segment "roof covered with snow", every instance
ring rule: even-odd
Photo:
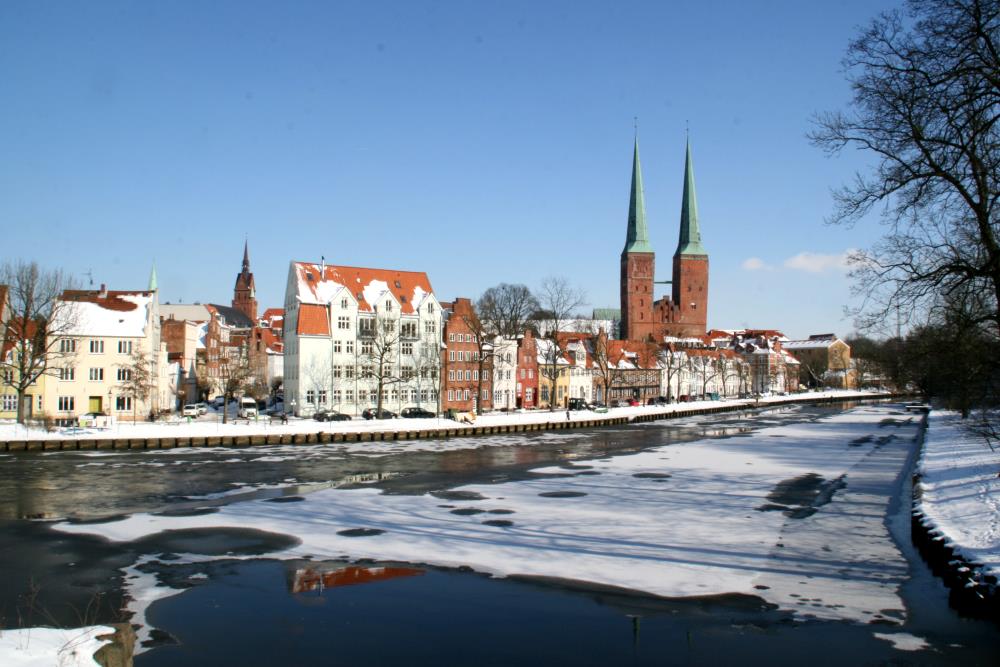
[[[297,297],[302,304],[326,304],[333,300],[345,289],[355,298],[361,311],[372,312],[374,304],[380,303],[387,294],[392,296],[404,314],[413,314],[433,291],[426,273],[418,272],[316,264],[303,262],[293,262],[297,283]]]
[[[61,297],[67,307],[59,309],[57,330],[67,335],[110,337],[144,337],[154,296],[154,292],[142,291],[129,292],[125,291],[66,290]]]

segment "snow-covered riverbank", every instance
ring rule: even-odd
[[[1000,449],[991,449],[984,437],[973,432],[956,412],[932,411],[929,415],[923,451],[919,464],[916,509],[919,520],[930,539],[962,561],[951,564],[960,586],[996,597],[996,582],[1000,575]]]
[[[781,396],[772,396],[759,399],[704,401],[665,405],[612,408],[605,412],[583,411],[560,411],[535,410],[520,412],[495,412],[477,417],[471,425],[443,418],[372,420],[356,419],[338,422],[319,422],[312,419],[292,419],[286,424],[261,420],[248,422],[244,420],[223,424],[218,415],[207,415],[195,420],[180,419],[156,422],[120,422],[108,429],[56,429],[50,432],[40,428],[28,428],[9,422],[0,424],[0,442],[19,441],[185,438],[326,433],[367,433],[430,431],[449,429],[464,431],[477,427],[511,426],[559,422],[590,421],[620,418],[630,419],[641,416],[669,415],[683,411],[709,410],[725,406],[759,407],[809,400],[843,400],[876,398],[881,394],[870,392],[842,391],[827,391]]]

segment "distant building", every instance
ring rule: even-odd
[[[811,387],[825,386],[844,389],[852,388],[856,385],[855,373],[852,369],[850,346],[833,333],[813,335],[805,340],[786,341],[783,347],[793,354],[800,363],[799,380],[801,384]]]
[[[475,411],[481,407],[484,412],[493,408],[492,386],[492,344],[480,345],[476,332],[479,327],[470,325],[478,321],[474,306],[469,298],[457,298],[453,303],[442,302],[442,310],[444,319],[442,349],[442,377],[441,404],[442,410]],[[481,365],[480,348],[482,347],[485,358]]]

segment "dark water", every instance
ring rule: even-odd
[[[292,593],[290,569],[304,565],[330,569],[346,564],[290,564],[271,561],[212,564],[207,582],[153,606],[147,618],[173,635],[161,638],[164,644],[137,657],[136,667],[235,665],[712,665],[741,664],[802,665],[927,664],[995,665],[997,646],[982,643],[989,637],[953,636],[932,651],[902,652],[872,634],[893,629],[842,623],[796,623],[750,596],[731,596],[713,599],[669,601],[596,592],[575,591],[518,581],[496,580],[475,574],[431,569],[361,585],[345,585]],[[187,575],[192,566],[179,566],[180,574]]]
[[[380,450],[378,458],[326,448],[301,449],[310,460],[274,460],[271,449],[174,452],[125,452],[94,459],[71,453],[0,459],[0,563],[0,627],[52,624],[70,626],[121,621],[125,569],[150,554],[160,560],[138,568],[183,593],[156,602],[146,611],[156,642],[136,658],[136,665],[406,665],[887,664],[999,665],[1000,632],[994,624],[962,618],[947,605],[947,593],[909,544],[908,472],[900,470],[898,495],[886,519],[910,575],[901,588],[908,619],[903,627],[796,621],[752,596],[729,596],[708,600],[666,600],[562,584],[490,579],[470,572],[373,564],[351,568],[345,563],[224,560],[227,553],[266,556],[284,545],[282,537],[211,531],[163,534],[124,544],[53,532],[44,522],[23,520],[29,516],[75,516],[88,521],[142,510],[182,515],[212,512],[212,506],[262,497],[293,503],[313,485],[373,483],[389,494],[432,493],[446,501],[456,485],[532,478],[535,467],[618,455],[706,437],[740,437],[763,427],[811,421],[838,411],[838,407],[808,407],[680,420],[559,435],[489,439],[493,446],[444,453]],[[811,514],[838,496],[840,482],[807,475],[777,486],[764,511]],[[909,632],[930,642],[929,650],[905,653],[874,637],[874,632]],[[220,558],[206,563],[173,563],[175,551]],[[237,484],[247,489],[209,501],[199,496],[229,491]]]

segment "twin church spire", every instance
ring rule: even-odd
[[[676,255],[708,255],[701,241],[690,141],[687,141],[686,152],[679,238]],[[626,242],[623,253],[638,252],[654,252],[649,242],[638,141],[637,136],[635,140]]]

